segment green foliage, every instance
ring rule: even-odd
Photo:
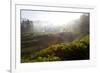
[[[34,60],[37,62],[38,62],[45,61],[43,62],[48,61],[60,61],[60,58],[52,55],[51,56],[49,55],[46,57],[38,57]]]
[[[85,37],[78,39],[70,43],[64,44],[65,43],[50,46],[47,48],[40,51],[35,54],[35,58],[40,57],[42,58],[40,59],[44,58],[48,58],[48,55],[54,57],[52,56],[56,57],[55,56],[62,60],[76,60],[89,59],[89,36],[85,36]]]
[[[87,35],[88,36],[82,37],[79,39],[77,39],[69,43],[63,43],[49,46],[49,47],[36,52],[35,51],[33,56],[31,55],[27,57],[23,57],[21,60],[22,63],[27,62],[38,62],[53,61],[57,61],[72,60],[82,60],[89,59],[89,36]]]

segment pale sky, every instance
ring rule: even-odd
[[[36,20],[42,21],[46,21],[51,23],[55,26],[60,26],[64,24],[66,24],[72,21],[80,18],[80,16],[84,13],[76,13],[62,12],[53,12],[39,11],[34,11],[24,10],[22,11],[21,12],[21,18],[25,18],[33,21],[38,21]],[[49,24],[48,23],[48,25],[49,25]],[[51,25],[50,24],[50,26],[51,26]]]

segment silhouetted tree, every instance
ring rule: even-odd
[[[25,21],[24,18],[21,22],[21,30],[22,34],[24,32],[33,32],[33,22],[27,19]]]
[[[90,25],[89,18],[89,14],[85,14],[80,17],[80,22],[79,29],[80,27],[80,32],[84,34],[89,34],[89,23]]]

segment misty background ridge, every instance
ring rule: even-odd
[[[57,24],[59,25],[54,25],[53,23],[46,21],[37,20],[33,21],[25,18],[21,18],[21,31],[22,33],[33,32],[42,32],[40,33],[45,32],[45,33],[48,32],[46,33],[53,32],[51,33],[56,32],[77,32],[78,34],[78,32],[82,33],[80,32],[85,33],[89,33],[89,14],[85,14],[81,15],[79,19],[73,20],[68,23],[66,23],[61,25]]]

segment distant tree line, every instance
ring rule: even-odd
[[[66,31],[82,34],[86,34],[84,35],[89,34],[89,29],[90,19],[90,15],[88,14],[84,14],[81,16],[80,17],[78,20],[72,21],[75,23],[72,24],[68,23],[70,24],[65,27],[67,28]]]
[[[21,33],[29,32],[33,32],[33,22],[28,19],[23,19],[21,22]]]

